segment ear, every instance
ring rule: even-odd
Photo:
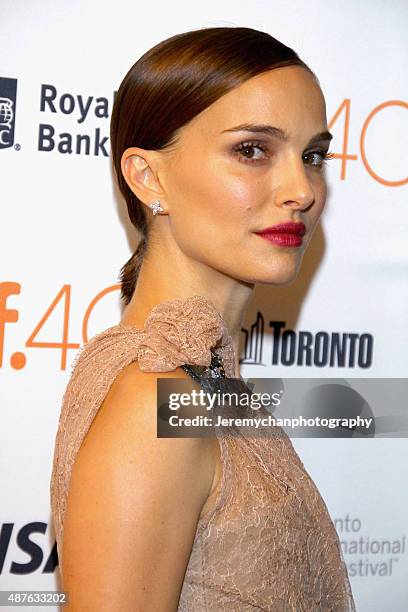
[[[164,193],[157,176],[156,167],[157,160],[153,151],[146,150],[136,147],[132,147],[125,150],[122,155],[121,162],[121,169],[124,177],[129,187],[139,200],[148,206],[159,198],[162,206],[163,206]]]

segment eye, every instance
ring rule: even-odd
[[[313,160],[317,160],[317,163],[308,164],[317,167],[322,167],[325,163],[326,165],[327,161],[334,158],[334,153],[330,152],[331,151],[320,150],[316,150],[305,154],[304,157],[307,158],[310,156],[313,156]],[[320,157],[321,161],[319,163],[319,159]]]
[[[245,163],[255,163],[262,160],[267,158],[266,152],[268,148],[263,144],[259,142],[249,141],[239,143],[238,147],[234,147],[234,151],[238,156],[238,161]],[[253,153],[258,149],[258,154],[254,156]]]

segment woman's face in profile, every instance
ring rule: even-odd
[[[302,257],[322,212],[326,198],[326,185],[323,161],[329,147],[329,139],[314,137],[327,130],[325,102],[321,90],[307,70],[296,65],[265,72],[250,79],[219,99],[179,131],[179,138],[175,146],[162,152],[164,163],[159,174],[165,197],[171,230],[178,245],[185,254],[234,278],[251,283],[287,284],[294,279],[299,269]],[[307,230],[302,239],[295,236],[291,243],[271,241],[255,233],[268,227],[285,222],[302,222]],[[254,132],[236,128],[248,124],[278,128],[284,133],[285,139],[273,130]]]

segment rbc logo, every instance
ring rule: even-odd
[[[14,132],[16,105],[17,79],[5,78],[0,77],[0,149],[11,147],[14,142]]]

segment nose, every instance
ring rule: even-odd
[[[279,207],[302,211],[307,209],[314,203],[315,195],[311,182],[307,174],[303,161],[296,156],[291,159],[286,158],[279,171],[278,189],[275,188],[275,202]]]

